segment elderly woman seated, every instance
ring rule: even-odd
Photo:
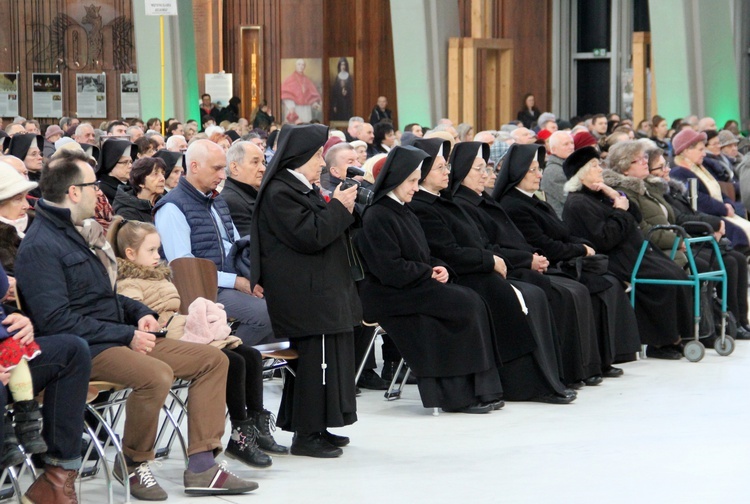
[[[563,211],[563,219],[570,229],[571,233],[590,242],[596,251],[609,256],[608,271],[622,282],[629,282],[644,239],[638,224],[643,219],[637,205],[631,205],[627,197],[604,184],[597,150],[589,146],[574,152],[563,165],[568,181],[564,189],[569,192]],[[656,358],[681,359],[680,338],[692,336],[692,299],[690,287],[673,285],[654,285],[644,284],[639,286],[635,309],[642,343],[647,344],[647,356]],[[644,255],[638,275],[645,278],[676,279],[683,280],[687,278],[684,271],[655,247],[648,247]]]
[[[702,164],[705,156],[707,138],[705,133],[699,133],[687,128],[676,134],[672,141],[675,155],[674,162],[670,175],[673,179],[681,181],[687,185],[690,180],[697,179],[698,193],[698,210],[705,213],[722,217],[726,225],[726,235],[735,247],[747,253],[750,242],[750,223],[744,217],[744,211],[741,203],[734,202],[723,193],[718,182]],[[740,210],[743,214],[739,215]]]
[[[418,386],[424,407],[440,407],[447,411],[470,413],[485,413],[502,406],[503,391],[498,370],[500,359],[495,341],[491,314],[482,298],[470,289],[449,282],[449,273],[444,263],[432,257],[418,220],[408,205],[419,188],[419,180],[430,171],[434,160],[425,153],[413,147],[393,147],[375,183],[373,202],[364,213],[362,230],[356,237],[365,272],[365,278],[359,285],[365,319],[376,320],[386,330],[418,377]]]
[[[484,210],[490,215],[499,215],[505,211],[522,235],[521,239],[535,247],[548,258],[553,267],[573,265],[596,253],[591,243],[581,238],[572,235],[566,224],[560,220],[552,206],[539,199],[534,193],[539,190],[542,175],[539,169],[544,163],[544,151],[540,147],[519,145],[511,148],[501,173],[501,181],[494,196],[500,199],[501,208],[494,208],[491,203],[483,205]],[[601,359],[601,374],[606,377],[619,376],[623,371],[611,366],[615,362],[633,361],[641,345],[634,312],[618,280],[610,275],[599,275],[582,272],[575,276],[588,288],[587,293],[590,297]],[[565,320],[556,315],[556,321]]]
[[[152,212],[155,202],[165,193],[165,174],[167,167],[166,163],[161,159],[156,157],[146,157],[136,160],[130,172],[129,185],[119,185],[113,204],[113,208],[116,214],[121,216],[125,219],[148,223],[153,222]]]

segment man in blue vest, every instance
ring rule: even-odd
[[[234,272],[234,266],[229,264],[228,255],[232,246],[240,237],[232,221],[229,209],[225,201],[215,189],[226,177],[226,155],[219,145],[208,140],[197,140],[186,151],[186,176],[180,179],[178,185],[156,204],[154,211],[156,227],[161,237],[165,255],[168,261],[181,257],[198,257],[212,260],[217,265],[219,290],[217,300],[224,306],[228,316],[237,319],[240,323],[236,334],[245,344],[256,345],[273,341],[273,333],[261,287],[252,288],[248,279]]]

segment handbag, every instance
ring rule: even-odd
[[[561,267],[564,271],[572,276],[579,281],[584,273],[601,276],[608,272],[608,256],[604,254],[595,254],[590,256],[583,256],[568,260],[562,263]]]

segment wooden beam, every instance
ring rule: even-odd
[[[449,38],[448,63],[448,116],[456,125],[460,122],[462,115],[463,74],[462,70],[463,66],[462,61],[462,38]]]

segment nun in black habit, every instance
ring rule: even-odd
[[[552,207],[534,194],[539,188],[545,153],[544,147],[532,145],[513,145],[506,157],[492,196],[499,201],[502,207],[496,211],[505,210],[528,242],[533,246],[538,247],[554,266],[582,257],[592,255],[596,252],[588,241],[572,236],[565,223],[561,221]],[[620,281],[610,275],[593,275],[583,272],[581,280],[587,286],[593,310],[592,321],[595,325],[601,359],[602,373],[605,377],[616,377],[622,375],[622,370],[613,367],[611,363],[633,360],[640,347],[640,342],[635,315]]]
[[[407,204],[418,190],[418,181],[430,168],[433,159],[419,149],[409,146],[392,148],[373,188],[373,203],[365,210],[362,228],[355,238],[363,263],[366,278],[359,284],[366,320],[376,320],[386,330],[409,365],[416,372],[422,402],[425,407],[441,407],[448,412],[485,413],[502,406],[502,388],[497,367],[500,362],[488,307],[479,295],[467,288],[448,282],[450,274],[444,264],[432,257],[418,220]]]
[[[120,158],[129,157],[134,163],[137,159],[137,146],[129,141],[120,139],[112,139],[104,141],[102,145],[98,165],[97,176],[100,181],[100,189],[111,204],[116,196],[119,185],[127,185],[127,181],[129,177],[129,169],[126,176],[122,180],[113,176],[111,173],[118,164],[122,162]]]
[[[29,180],[35,182],[39,182],[41,176],[42,162],[42,154],[44,147],[44,137],[33,133],[26,134],[17,134],[10,138],[9,142],[7,155],[15,156],[24,162],[27,169],[27,175]],[[35,198],[41,197],[41,189],[38,187],[28,193]]]
[[[522,287],[529,295],[525,295],[505,279],[507,271],[506,261],[498,254],[485,248],[478,227],[450,198],[450,192],[439,193],[449,186],[449,167],[445,161],[451,145],[439,139],[419,139],[414,143],[434,159],[431,168],[420,181],[420,191],[415,194],[410,206],[419,219],[432,255],[446,263],[456,274],[456,283],[470,288],[479,294],[490,306],[498,345],[502,358],[503,366],[500,370],[505,400],[528,400],[553,403],[568,403],[575,399],[575,392],[565,388],[561,381],[559,349],[556,345],[546,296],[542,290],[528,283]]]
[[[607,254],[609,258],[608,271],[622,282],[629,282],[644,239],[639,227],[641,216],[637,205],[630,205],[626,196],[603,184],[598,151],[591,146],[575,150],[563,163],[563,170],[568,180],[565,186],[568,194],[563,211],[563,219],[572,234],[588,241],[598,253]],[[681,359],[680,337],[691,337],[693,316],[691,287],[687,286],[641,284],[637,291],[635,310],[641,342],[648,345],[646,352],[649,357],[672,359]],[[639,273],[643,278],[686,279],[686,273],[655,246],[650,246],[644,256]]]
[[[291,347],[298,352],[299,358],[289,362],[297,375],[285,381],[277,423],[283,430],[295,432],[291,454],[327,458],[340,456],[349,439],[329,432],[326,428],[348,426],[357,420],[356,412],[353,328],[361,323],[361,308],[348,259],[347,230],[355,220],[353,214],[356,187],[342,191],[337,188],[327,204],[313,182],[318,180],[323,166],[322,149],[328,135],[328,127],[321,125],[285,125],[281,131],[277,150],[257,195],[251,230],[251,284],[262,285],[274,333],[278,338],[289,338]]]
[[[547,283],[546,291],[560,342],[563,380],[565,384],[580,386],[582,382],[588,385],[599,385],[602,380],[602,369],[593,310],[588,291],[585,286],[573,279],[559,275],[559,271],[548,269],[549,262],[542,251],[526,242],[524,237],[507,217],[495,220],[480,206],[491,206],[482,196],[487,179],[486,164],[489,157],[489,145],[477,142],[464,142],[456,145],[450,156],[451,172],[450,192],[455,202],[476,224],[485,242],[484,247],[510,259],[508,277],[539,285],[538,277]],[[531,145],[525,150],[530,160],[536,155],[540,156],[543,163],[544,148],[536,145]],[[517,159],[512,154],[516,145],[504,158],[503,169],[495,186],[501,183],[510,158]],[[503,213],[501,208],[494,213]]]

